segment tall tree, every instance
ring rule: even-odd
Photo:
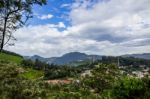
[[[41,6],[45,4],[46,4],[46,0],[0,0],[0,51],[2,51],[5,44],[6,45],[11,39],[15,40],[15,38],[12,34],[12,32],[13,32],[19,28],[25,25],[25,24],[29,18],[32,18],[32,6],[36,4]]]
[[[85,84],[86,85],[90,87],[96,91],[94,92],[101,93],[105,90],[107,89],[111,89],[116,79],[117,81],[120,77],[118,76],[120,76],[120,72],[117,66],[113,64],[107,64],[109,65],[103,64],[98,64],[91,72],[91,76],[88,77],[88,76],[83,79],[83,81]]]

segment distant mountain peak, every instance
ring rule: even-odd
[[[33,55],[33,57],[42,57],[38,55],[37,55]]]
[[[67,64],[73,62],[77,62],[82,61],[89,60],[93,59],[91,57],[91,55],[88,55],[84,53],[78,52],[69,52],[71,53],[67,53],[63,55],[60,57],[45,58],[42,57],[37,55],[31,56],[30,59],[34,61],[37,59],[48,63],[51,64],[51,63],[58,64]],[[96,55],[95,59],[101,59],[101,56]],[[95,56],[94,54],[93,56]]]
[[[68,56],[72,57],[71,56],[75,57],[73,56],[86,56],[86,54],[85,53],[75,52],[69,52],[71,53],[67,53],[62,56],[63,57]]]
[[[150,59],[150,53],[145,53],[141,54],[130,54],[122,55],[122,57],[131,57],[144,59]]]
[[[69,52],[71,53],[67,53],[62,56],[67,55],[75,55],[75,54],[79,55],[83,54],[81,55],[87,55],[85,53],[77,52]]]

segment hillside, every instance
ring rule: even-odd
[[[7,65],[14,65],[19,64],[17,66],[22,72],[19,76],[29,79],[34,80],[32,79],[37,79],[43,77],[44,73],[43,71],[39,70],[35,70],[31,68],[24,68],[21,64],[21,63],[23,59],[24,58],[20,55],[12,52],[7,52],[9,51],[5,52],[7,51],[0,53],[0,65],[4,64],[1,62],[4,61],[2,62],[7,63]]]
[[[21,56],[12,54],[10,53],[9,53],[4,52],[0,53],[0,60],[5,61],[13,62],[18,64],[21,63],[21,62],[23,59]]]
[[[45,58],[37,55],[31,56],[27,56],[23,57],[26,59],[30,59],[34,61],[37,59],[43,62],[48,62],[46,63],[52,64],[50,63],[61,65],[65,64],[69,64],[72,63],[70,64],[81,62],[87,61],[91,60],[89,61],[96,60],[101,60],[102,56],[98,55],[88,55],[84,53],[76,52],[69,52],[71,53],[67,53],[59,57],[57,57]]]
[[[72,64],[74,65],[89,61],[100,60],[102,59],[102,56],[100,55],[89,55],[84,53],[76,52],[69,52],[71,53],[67,53],[59,57],[55,57],[45,58],[37,55],[31,56],[26,56],[23,58],[28,59],[32,59],[30,60],[35,61],[37,59],[43,62],[45,62],[49,64],[50,64],[54,63],[52,64],[62,65],[67,64],[72,65]],[[148,59],[149,61],[150,57],[150,53],[146,53],[142,54],[128,54],[120,56],[122,57],[130,57],[144,59]]]
[[[137,58],[146,59],[150,60],[150,53],[144,53],[142,54],[130,54],[122,55],[122,57],[132,57]]]

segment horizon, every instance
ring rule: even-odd
[[[128,0],[121,2],[123,0],[63,0],[48,0],[47,6],[33,6],[33,13],[34,17],[28,21],[28,25],[21,28],[12,34],[18,39],[14,42],[16,46],[5,46],[5,50],[13,51],[22,55],[31,56],[36,54],[45,57],[61,56],[62,55],[69,52],[82,52],[88,54],[105,55],[109,55],[114,56],[127,54],[144,53],[149,53],[150,49],[150,8],[150,4],[149,0]]]
[[[79,53],[88,55],[92,55],[105,56],[111,56],[116,57],[125,55],[129,55],[142,54],[150,54],[150,53],[131,53],[119,55],[103,55],[93,54],[89,54],[81,52],[67,52],[67,53],[57,56],[52,56],[46,57],[36,54],[29,56],[26,57],[39,56],[43,58],[47,58],[58,57],[62,57],[64,55],[72,53]],[[25,57],[27,56],[23,55],[21,55]]]

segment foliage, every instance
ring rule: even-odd
[[[47,68],[45,72],[45,76],[44,74],[45,79],[55,79],[64,78],[71,77],[75,77],[81,72],[80,69],[76,68],[76,67],[62,66],[54,66],[52,65],[48,67]]]
[[[132,66],[137,67],[141,65],[143,65],[150,66],[150,61],[146,59],[143,59],[131,57],[119,57],[119,60],[120,66]],[[108,56],[107,58],[107,56],[103,56],[101,61],[100,59],[98,62],[105,64],[109,64],[114,63],[112,64],[117,64],[118,60],[118,57],[112,57]]]
[[[44,87],[39,81],[29,80],[19,77],[18,78],[19,71],[20,73],[18,66],[15,65],[11,63],[0,63],[0,95],[1,99],[36,99],[40,97],[44,97],[46,96]]]
[[[24,57],[19,54],[5,50],[3,50],[2,53],[8,54],[13,56],[17,56],[22,58]]]
[[[97,67],[93,69],[92,74],[91,76],[87,77],[83,80],[83,83],[85,83],[85,86],[89,87],[94,90],[96,91],[94,92],[101,93],[105,90],[107,89],[111,89],[114,83],[114,81],[118,79],[119,77],[119,72],[118,68],[114,65],[113,64],[107,65],[103,64],[99,64],[96,66]]]
[[[20,64],[22,60],[22,58],[18,56],[6,53],[0,53],[0,60],[13,62],[19,64]]]
[[[50,64],[50,65],[40,61],[36,59],[36,61],[34,62],[30,60],[24,60],[20,63],[22,63],[22,66],[29,68],[35,69],[36,70],[43,71],[44,73],[44,79],[57,79],[70,77],[74,77],[78,75],[82,71],[81,68],[68,66],[63,65],[59,66],[58,65]]]
[[[21,63],[22,65],[23,66],[28,68],[32,68],[38,70],[45,70],[46,68],[47,66],[48,68],[48,64],[44,62],[41,62],[41,61],[37,59],[34,61],[33,61],[29,59],[24,59],[24,61],[23,59]]]
[[[21,65],[25,67],[31,67],[29,68],[34,67],[34,65],[35,65],[33,61],[31,60],[25,59],[27,60],[23,59],[25,60],[22,60]]]
[[[18,75],[27,79],[33,80],[42,78],[40,79],[42,79],[44,75],[44,72],[41,70],[37,70],[29,68],[27,68],[24,70],[26,71]]]
[[[12,34],[13,31],[16,30],[21,27],[26,23],[28,19],[32,17],[32,6],[35,4],[41,5],[46,4],[46,0],[1,0],[0,3],[0,51],[4,50],[3,49],[3,46],[7,44],[11,38],[11,40],[15,40],[15,38]]]
[[[111,90],[105,92],[102,97],[106,99],[106,98],[111,97],[113,99],[149,99],[150,97],[150,93],[149,95],[150,89],[150,79],[148,78],[139,79],[139,78],[124,77],[118,81],[117,82],[113,87]]]
[[[141,78],[143,79],[127,77],[120,74],[120,70],[115,66],[117,65],[109,64],[103,64],[96,62],[89,65],[92,69],[91,68],[91,73],[89,76],[81,77],[80,76],[80,72],[81,74],[86,66],[75,67],[63,66],[58,66],[53,64],[49,65],[41,62],[37,60],[37,61],[33,62],[29,60],[24,60],[21,67],[17,66],[13,63],[2,61],[0,61],[0,95],[1,99],[55,99],[149,99],[150,95],[150,79],[148,78]],[[50,79],[57,79],[70,77],[74,77],[74,81],[72,83],[68,84],[53,84],[45,83],[47,82],[41,79],[43,75],[45,80]],[[76,77],[78,77],[78,81],[76,81]],[[96,66],[90,66],[90,65],[94,65]],[[24,70],[22,73],[22,69]]]

